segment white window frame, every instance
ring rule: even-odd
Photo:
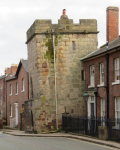
[[[12,105],[10,105],[10,117],[12,117]]]
[[[117,123],[118,119],[117,121],[118,117],[118,111],[120,114],[120,97],[116,97],[115,100],[115,114],[116,124],[114,125],[117,125],[111,128],[115,129],[119,129],[119,124]],[[119,102],[117,102],[118,99]],[[120,117],[119,118],[120,120]]]
[[[120,97],[116,97],[115,100],[115,117],[117,120],[118,116],[118,112],[120,112],[120,101]],[[118,100],[119,102],[117,102]]]
[[[117,59],[114,59],[114,70],[115,72],[114,71],[115,75],[115,81],[119,81],[119,58],[115,58]]]
[[[105,98],[101,98],[101,117],[105,117]]]
[[[16,82],[16,94],[14,95],[18,95],[18,82]]]
[[[10,95],[12,95],[12,84],[10,84]]]
[[[90,67],[90,86],[93,86],[94,88],[95,82],[95,66],[93,65],[91,66]],[[92,70],[93,70],[93,71],[92,72]]]
[[[24,92],[25,90],[24,84],[24,82],[25,84],[24,79],[22,79],[22,91],[20,92]]]
[[[104,63],[100,63],[100,85],[103,84],[104,84]]]

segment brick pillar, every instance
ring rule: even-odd
[[[110,7],[112,6],[108,7],[106,11],[107,13],[107,39],[108,43],[114,40],[115,39],[119,36],[119,8],[117,7]]]

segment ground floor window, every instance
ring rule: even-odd
[[[115,100],[115,117],[116,119],[120,119],[120,97],[116,97]]]
[[[103,98],[101,98],[101,117],[105,117],[105,99]]]

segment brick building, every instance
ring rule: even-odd
[[[30,96],[30,100],[25,102],[26,118],[26,130],[30,131],[34,126],[34,131],[41,132],[41,131],[52,130],[61,126],[62,120],[62,113],[68,113],[72,115],[78,115],[85,116],[85,103],[82,96],[84,92],[85,83],[81,77],[81,72],[84,68],[82,63],[78,60],[91,52],[96,49],[98,44],[97,37],[98,32],[97,29],[97,21],[94,19],[80,19],[78,24],[74,24],[72,19],[69,19],[66,14],[66,10],[64,8],[63,14],[59,20],[58,19],[58,24],[52,24],[52,20],[36,20],[28,30],[27,33],[27,43],[26,41],[28,53],[29,74]]]
[[[120,46],[119,25],[119,8],[117,7],[108,7],[107,10],[107,38],[108,44],[106,44],[102,46],[97,50],[93,52],[81,59],[84,63],[86,80],[86,86],[85,88],[89,96],[87,103],[87,115],[90,116],[100,117],[113,118],[120,118]]]
[[[15,74],[15,75],[10,78],[6,80],[7,86],[7,125],[13,127],[17,126],[20,127],[20,120],[21,122],[20,114],[23,108],[23,112],[24,110],[24,101],[28,99],[29,99],[29,89],[28,82],[29,84],[28,77],[28,61],[26,60],[21,60],[18,66],[18,68]],[[23,123],[23,129],[24,127],[24,121]]]
[[[6,119],[6,84],[5,80],[9,78],[10,78],[10,76],[14,75],[17,69],[18,64],[17,66],[17,64],[12,64],[10,68],[6,68],[5,71],[5,75],[0,76],[0,118]]]

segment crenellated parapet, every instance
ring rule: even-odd
[[[49,20],[43,19],[35,20],[35,21],[29,29],[28,28],[27,35],[27,41],[26,43],[30,42],[29,41],[34,35],[39,34],[46,34],[51,33],[52,28],[53,29],[55,33],[61,33],[66,34],[64,33],[70,34],[75,33],[77,34],[82,33],[89,34],[94,33],[98,33],[97,28],[97,20],[95,19],[81,19],[79,20],[79,24],[75,24],[73,23],[73,19],[67,19],[69,18],[65,16],[67,15],[62,15],[60,19],[58,20],[58,24],[52,24],[52,20],[48,19]]]

